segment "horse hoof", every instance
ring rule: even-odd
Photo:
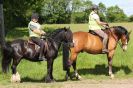
[[[14,78],[16,77],[11,77],[11,82],[14,83],[20,83],[21,81],[21,80]]]
[[[11,80],[12,83],[17,83],[15,82],[20,83],[21,81],[20,76],[18,72],[17,73],[12,75]]]
[[[57,82],[53,79],[52,78],[51,83]]]
[[[110,75],[111,79],[114,79],[114,75],[112,74]]]
[[[68,81],[69,77],[66,73],[65,80]],[[71,80],[71,77],[70,78]]]
[[[56,81],[54,80],[45,80],[46,83],[54,83]]]
[[[77,80],[81,80],[82,78],[79,74],[76,78]]]
[[[46,83],[51,83],[55,81],[49,78],[51,77],[46,77],[45,80]]]

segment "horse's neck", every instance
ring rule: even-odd
[[[62,35],[60,34],[61,35],[57,35],[51,39],[55,42],[53,44],[56,49],[59,49],[63,40],[62,39]]]
[[[110,28],[107,33],[109,37],[110,37],[114,38],[117,43],[120,39],[119,35],[116,35],[114,32],[114,28]]]

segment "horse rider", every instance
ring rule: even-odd
[[[105,32],[104,34],[104,31],[100,30],[103,28],[101,27],[105,27],[109,24],[108,23],[100,21],[100,18],[98,14],[98,6],[97,5],[93,5],[91,9],[92,10],[89,16],[89,23],[88,21],[89,26],[89,30],[93,30],[96,34],[103,38],[103,47],[102,51],[103,53],[107,53],[108,51],[108,50],[106,46],[107,46],[108,36]]]
[[[41,26],[38,22],[39,17],[38,13],[33,13],[31,17],[31,20],[28,25],[29,32],[29,36],[32,41],[36,44],[40,46],[39,60],[43,61],[41,60],[47,60],[44,55],[44,47],[45,43],[44,40],[41,39],[41,36],[46,34],[41,28]]]

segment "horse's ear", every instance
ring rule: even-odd
[[[66,27],[63,28],[66,29]]]
[[[67,28],[70,29],[70,26]]]
[[[64,29],[66,32],[69,28],[70,30],[70,26],[68,27],[64,27]]]
[[[132,31],[131,29],[129,32],[129,36],[132,32]]]

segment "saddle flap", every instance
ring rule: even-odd
[[[30,47],[34,47],[36,49],[34,50],[39,50],[40,48],[40,46],[35,43],[31,40],[30,39],[27,41],[27,45]]]
[[[95,35],[97,35],[93,30],[89,30],[89,33]]]
[[[28,45],[34,46],[37,51],[40,47],[40,46],[35,43],[30,39],[27,41]],[[45,52],[49,50],[48,48],[48,44],[47,39],[44,44],[44,48],[45,46],[44,50]]]
[[[93,35],[98,36],[101,38],[101,36],[100,36],[92,30],[89,30],[89,33]],[[101,30],[109,36],[109,32],[108,29],[104,30],[104,29]]]

